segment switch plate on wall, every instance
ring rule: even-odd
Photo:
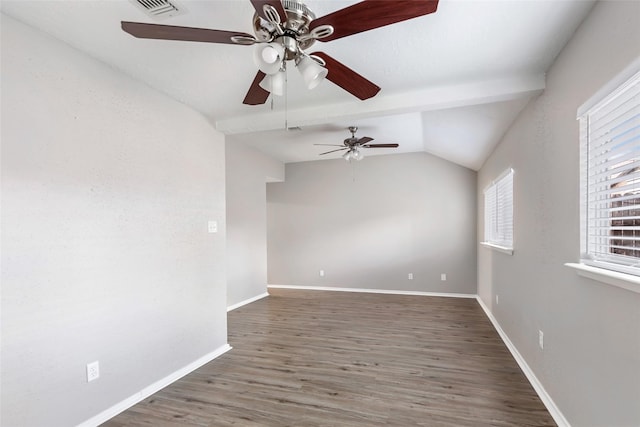
[[[413,280],[413,273],[408,273],[408,280]]]
[[[319,275],[320,277],[324,277],[325,273],[324,270],[319,270]]]
[[[442,273],[441,276],[441,281],[445,281],[447,280],[447,276],[446,273]]]
[[[211,233],[217,233],[217,221],[213,220],[209,220],[211,221],[208,221],[208,232]]]

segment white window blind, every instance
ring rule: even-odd
[[[513,170],[509,169],[498,179],[485,189],[484,193],[485,213],[485,242],[496,245],[508,248],[513,248]]]
[[[580,123],[581,167],[581,199],[582,203],[581,222],[582,261],[585,263],[618,271],[640,275],[640,71],[579,117]]]

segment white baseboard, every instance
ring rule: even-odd
[[[529,381],[536,392],[556,423],[560,427],[570,427],[569,423],[533,372],[522,356],[501,327],[498,322],[478,295],[477,300],[480,305],[498,333]]]
[[[327,291],[353,292],[370,293],[403,295],[426,296],[446,297],[461,298],[475,298],[478,296],[474,294],[442,293],[434,292],[409,291],[397,290],[364,289],[360,288],[323,287],[313,286],[282,285],[268,285],[268,288],[281,289],[291,289],[306,290]]]
[[[264,292],[264,293],[251,298],[245,300],[227,307],[227,312],[229,312],[243,306],[261,299],[265,297],[269,296],[268,292]]]
[[[140,391],[85,421],[78,425],[78,427],[95,427],[105,422],[131,407],[179,379],[232,349],[228,343],[205,355],[184,367],[161,379],[144,388]]]

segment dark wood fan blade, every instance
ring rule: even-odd
[[[318,155],[322,155],[331,153],[339,151],[343,151],[348,149],[348,147],[344,147],[344,148],[333,150],[321,153]]]
[[[351,69],[323,52],[316,52],[312,54],[321,58],[326,62],[326,66],[328,73],[326,78],[330,81],[339,86],[348,92],[362,100],[370,98],[374,96],[380,91],[380,87],[368,80]]]
[[[368,148],[395,148],[399,147],[399,144],[395,144],[391,143],[393,144],[372,144],[364,145],[361,147]]]
[[[363,145],[369,142],[374,140],[373,138],[367,137],[363,137],[359,139],[358,142],[359,145]]]
[[[344,149],[344,145],[330,144],[314,144],[312,145],[321,146],[326,146],[343,147]]]
[[[252,105],[257,105],[264,104],[268,98],[271,93],[259,86],[259,84],[266,75],[264,72],[258,71],[243,101],[243,104]]]
[[[331,25],[334,29],[333,34],[317,40],[325,42],[377,28],[436,12],[439,0],[365,0],[314,20],[310,24],[310,31],[321,25]]]
[[[241,32],[208,29],[184,27],[121,21],[121,26],[124,31],[138,38],[189,41],[216,43],[238,44],[231,39],[235,36],[246,37],[252,39],[256,38],[249,34]]]
[[[286,13],[281,1],[279,0],[251,0],[251,2],[256,11],[259,16],[268,21],[268,18],[265,16],[263,6],[266,4],[268,4],[275,8],[279,15],[282,23],[284,23],[287,19]]]

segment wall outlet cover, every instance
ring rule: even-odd
[[[95,380],[99,378],[100,374],[99,369],[99,361],[95,361],[86,365],[87,382],[90,382]]]

